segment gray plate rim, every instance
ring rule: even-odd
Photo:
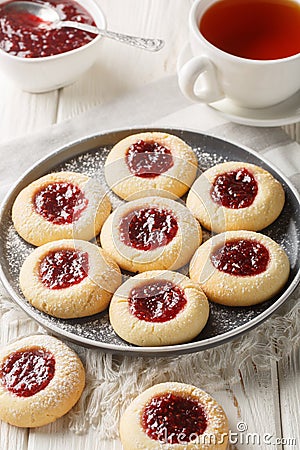
[[[123,347],[119,345],[100,342],[79,336],[62,329],[54,324],[48,325],[41,316],[36,316],[14,289],[7,278],[4,269],[3,259],[1,254],[0,261],[0,278],[6,290],[12,298],[21,308],[29,316],[52,334],[82,346],[119,354],[151,356],[169,356],[197,352],[220,345],[239,337],[245,333],[258,326],[268,318],[286,301],[296,288],[300,281],[300,268],[291,283],[278,299],[265,310],[253,319],[246,323],[234,329],[219,335],[199,341],[167,346],[151,347]],[[257,152],[250,148],[244,145],[228,139],[221,138],[215,135],[193,129],[185,128],[184,129],[172,127],[157,127],[135,126],[108,130],[98,133],[88,135],[80,139],[74,140],[60,147],[39,160],[28,168],[18,179],[8,192],[1,204],[0,211],[0,225],[3,221],[3,217],[12,200],[22,188],[28,184],[25,180],[31,175],[36,172],[46,172],[42,169],[48,162],[60,157],[69,151],[76,145],[82,144],[103,137],[113,134],[123,132],[134,133],[152,131],[159,131],[169,133],[175,132],[180,133],[195,133],[199,135],[228,143],[240,148],[253,155],[269,167],[282,178],[297,200],[300,207],[300,196],[297,190],[286,176],[274,165]],[[57,164],[64,161],[60,158]],[[41,175],[32,177],[35,179]]]

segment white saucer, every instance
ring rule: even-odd
[[[208,104],[207,106],[220,113],[227,119],[233,122],[245,125],[267,127],[281,126],[295,123],[300,121],[300,90],[288,99],[278,104],[267,108],[253,109],[240,107],[227,98]],[[188,43],[180,53],[177,62],[177,72],[192,56],[190,46]]]

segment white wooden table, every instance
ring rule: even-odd
[[[75,116],[93,106],[103,104],[115,98],[161,77],[175,73],[177,55],[187,41],[187,17],[192,0],[98,0],[106,16],[110,29],[140,35],[156,36],[166,40],[165,48],[157,54],[152,54],[110,41],[104,42],[97,63],[77,83],[58,91],[36,95],[22,92],[0,72],[0,142],[19,136],[26,135]],[[250,444],[238,442],[232,449],[300,449],[299,423],[300,377],[300,367],[299,348],[295,348],[292,353],[278,364],[273,362],[268,370],[262,372],[256,367],[248,363],[240,374],[240,383],[226,386],[214,395],[223,404],[230,418],[230,424],[235,430],[238,422],[246,423],[250,432],[265,436],[266,442]],[[122,449],[119,442],[101,442],[92,430],[87,435],[77,436],[67,430],[65,418],[49,426],[31,430],[19,429],[0,423],[0,450],[57,450],[62,448],[96,450]],[[293,138],[300,140],[300,127],[295,125],[284,127]]]

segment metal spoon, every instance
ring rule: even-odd
[[[143,38],[122,34],[99,28],[94,26],[73,21],[65,21],[60,19],[59,15],[55,9],[48,5],[45,5],[34,2],[23,0],[8,3],[3,7],[7,10],[12,10],[22,12],[26,12],[38,18],[48,26],[51,28],[69,27],[78,29],[96,34],[112,39],[153,52],[160,50],[164,45],[164,41],[159,39]]]

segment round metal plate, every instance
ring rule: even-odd
[[[18,193],[31,182],[44,175],[53,171],[68,170],[82,173],[99,178],[106,187],[103,171],[104,162],[112,146],[118,141],[131,134],[152,130],[140,129],[119,130],[85,138],[58,150],[36,164],[25,173],[8,194],[1,207],[0,250],[0,275],[6,289],[19,306],[31,317],[53,334],[85,346],[94,347],[107,351],[125,354],[141,354],[151,356],[162,356],[195,352],[219,345],[238,336],[260,324],[282,305],[297,286],[300,276],[300,247],[299,243],[300,217],[300,201],[298,193],[286,177],[259,155],[251,150],[214,137],[187,130],[169,129],[164,128],[156,130],[177,135],[187,142],[198,155],[200,172],[220,162],[231,160],[250,162],[258,165],[269,171],[283,184],[286,195],[285,206],[279,218],[263,232],[281,245],[288,254],[291,265],[290,277],[283,291],[276,297],[260,305],[243,308],[233,308],[210,303],[210,319],[203,331],[191,342],[173,346],[151,347],[136,347],[125,342],[116,335],[110,325],[107,312],[84,318],[67,320],[58,319],[38,311],[27,302],[20,291],[18,280],[20,268],[26,256],[32,251],[33,247],[20,238],[14,229],[11,218],[11,208]],[[122,202],[113,194],[109,193],[114,208]],[[181,271],[187,274],[187,266]]]

